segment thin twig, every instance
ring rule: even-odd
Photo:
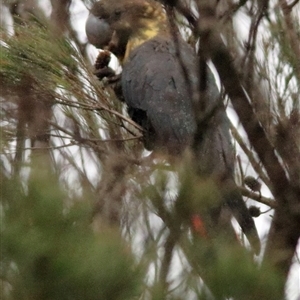
[[[255,158],[254,155],[253,151],[250,150],[245,143],[243,139],[240,135],[238,131],[233,125],[230,121],[230,129],[232,134],[234,138],[242,149],[248,158],[251,164],[251,165],[255,171],[259,176],[264,183],[269,187],[271,185],[270,181],[264,172],[262,168]]]
[[[89,105],[80,103],[73,101],[67,100],[69,101],[63,101],[55,100],[56,104],[66,105],[74,108],[92,111],[102,111],[102,110],[110,113],[127,122],[142,132],[144,131],[143,128],[136,123],[132,120],[126,117],[120,113],[115,110],[109,108],[102,105],[101,106],[97,105]]]
[[[273,199],[261,196],[260,194],[253,192],[244,187],[240,186],[239,188],[243,196],[247,197],[253,200],[266,205],[274,209],[275,207],[276,209],[276,201]]]

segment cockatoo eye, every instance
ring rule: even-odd
[[[120,16],[122,11],[120,10],[122,9],[116,9],[114,13],[116,17],[117,16]]]

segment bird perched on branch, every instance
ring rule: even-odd
[[[130,117],[144,129],[144,144],[148,150],[161,151],[174,155],[179,155],[189,146],[193,144],[198,125],[192,98],[198,86],[197,59],[194,51],[170,25],[164,9],[161,4],[153,0],[121,0],[117,1],[103,0],[94,4],[86,24],[86,30],[89,41],[97,47],[108,50],[115,54],[121,62],[123,68],[121,76],[122,94],[127,105]],[[220,105],[220,96],[212,74],[207,67],[205,98],[209,100],[205,105],[207,110],[213,112],[208,119],[200,137],[197,149],[197,158],[200,162],[201,175],[222,177],[234,184],[234,160],[233,151],[230,139],[229,128],[224,106]],[[241,195],[235,190],[225,195],[221,206],[229,207],[257,254],[260,250],[260,244],[255,225],[243,200]]]

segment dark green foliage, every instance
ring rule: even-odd
[[[1,59],[0,70],[1,75],[5,76],[6,82],[10,82],[10,84],[16,84],[22,80],[26,79],[24,75],[29,76],[44,85],[50,82],[54,83],[59,77],[62,79],[67,76],[69,71],[77,69],[78,65],[77,66],[72,55],[76,55],[76,50],[69,40],[63,38],[59,39],[45,26],[41,26],[35,23],[31,23],[26,26],[15,26],[16,35],[8,38],[5,44],[2,44],[0,48],[0,55]]]
[[[267,300],[270,296],[273,299],[280,299],[280,285],[282,278],[275,272],[273,268],[268,268],[266,272],[261,272],[259,264],[255,264],[247,251],[236,243],[232,242],[226,238],[215,238],[213,242],[201,239],[196,239],[193,248],[193,252],[189,254],[193,262],[197,264],[198,269],[201,273],[207,285],[217,299],[222,299],[225,297],[232,297],[235,299],[258,299],[262,297]]]
[[[87,199],[77,199],[68,207],[63,203],[68,197],[60,188],[55,177],[51,176],[41,176],[41,172],[31,175],[28,191],[24,191],[19,182],[9,179],[3,179],[1,186],[2,191],[1,196],[2,217],[1,226],[1,273],[2,283],[12,292],[5,299],[114,299],[131,299],[137,293],[140,281],[140,273],[136,267],[128,246],[124,242],[115,229],[104,230],[98,233],[93,232],[90,222],[91,212]]]

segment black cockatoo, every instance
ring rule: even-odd
[[[192,48],[177,33],[175,41],[164,9],[161,4],[153,0],[121,0],[117,1],[103,0],[93,4],[86,26],[86,30],[89,41],[97,47],[111,51],[119,58],[123,68],[121,76],[121,81],[123,96],[128,108],[128,112],[131,118],[145,130],[144,139],[145,147],[150,150],[167,152],[172,155],[180,155],[186,147],[192,144],[197,126],[192,98],[192,92],[198,85],[197,58]],[[206,97],[209,101],[205,105],[207,109],[214,112],[203,131],[197,152],[197,157],[200,161],[201,174],[208,177],[212,176],[225,178],[232,185],[236,186],[234,182],[234,158],[229,131],[229,125],[224,106],[218,105],[220,101],[220,95],[212,73],[207,69]],[[222,205],[229,208],[245,233],[252,247],[257,254],[260,250],[260,243],[254,222],[240,194],[235,188],[229,193],[225,193]]]

